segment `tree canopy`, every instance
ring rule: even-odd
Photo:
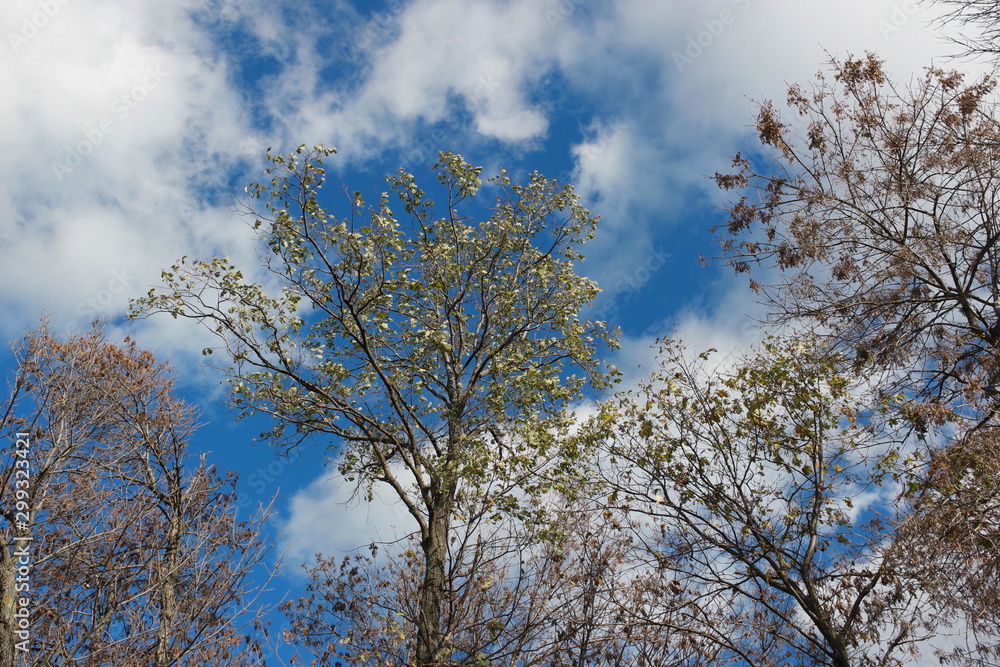
[[[3,601],[0,605],[0,665],[152,665],[164,667],[191,662],[208,665],[261,665],[263,611],[256,597],[254,578],[263,575],[268,546],[261,534],[262,513],[242,521],[234,516],[235,477],[220,472],[187,450],[195,425],[194,409],[176,396],[170,370],[130,340],[120,346],[109,343],[99,328],[61,341],[44,322],[15,346],[16,369],[0,421],[3,433],[19,443],[21,453],[2,468],[0,531],[5,541],[0,553]]]
[[[763,157],[737,155],[732,173],[715,175],[719,186],[740,194],[729,206],[730,220],[720,231],[725,255],[738,273],[764,269],[750,279],[777,323],[810,322],[840,351],[871,372],[887,371],[892,375],[884,392],[911,391],[921,399],[925,420],[940,421],[949,410],[980,418],[990,415],[1000,380],[997,352],[1000,347],[1000,298],[997,210],[999,123],[993,98],[994,83],[990,78],[967,84],[959,73],[932,68],[908,87],[892,83],[875,55],[832,63],[832,79],[821,75],[811,90],[792,85],[788,104],[803,130],[800,137],[770,102],[761,105],[757,125],[762,145],[773,152]]]
[[[328,436],[342,474],[370,490],[373,484],[389,485],[417,523],[424,559],[417,618],[416,664],[437,664],[449,651],[440,629],[445,592],[448,543],[455,516],[486,518],[496,513],[533,514],[542,506],[529,499],[575,473],[577,454],[555,435],[567,424],[565,409],[588,384],[597,391],[608,387],[614,374],[596,355],[615,340],[605,323],[583,319],[580,313],[599,293],[596,284],[574,272],[580,245],[593,236],[597,219],[581,206],[571,187],[533,173],[525,184],[514,184],[504,171],[483,185],[480,170],[453,153],[442,153],[435,167],[444,202],[439,211],[412,175],[400,170],[373,206],[366,205],[359,191],[350,196],[348,216],[341,220],[321,206],[318,193],[324,179],[323,160],[333,149],[301,147],[289,155],[270,155],[272,181],[247,187],[252,200],[265,203],[262,212],[247,205],[261,240],[262,264],[275,284],[273,294],[261,283],[250,282],[225,258],[182,261],[163,274],[164,286],[136,303],[136,313],[163,312],[200,321],[218,335],[228,356],[233,400],[244,413],[265,412],[275,417],[275,427],[267,436],[279,447],[295,446],[307,437]]]

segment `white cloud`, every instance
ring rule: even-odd
[[[574,31],[553,31],[545,16],[545,5],[531,1],[466,3],[459,0],[417,0],[365,26],[358,43],[364,46],[367,62],[360,85],[307,93],[295,113],[294,123],[305,132],[305,141],[332,137],[347,159],[366,157],[366,153],[392,147],[407,148],[414,140],[412,129],[418,121],[430,124],[454,117],[454,112],[464,107],[472,114],[472,125],[465,130],[506,142],[520,143],[544,137],[550,125],[546,109],[532,98],[532,88],[568,55],[565,47]],[[295,89],[289,93],[299,98],[317,84],[307,68],[296,68],[292,75]]]
[[[374,500],[368,502],[355,496],[353,483],[346,481],[338,472],[330,472],[319,477],[289,498],[288,516],[282,522],[282,539],[292,562],[311,562],[316,553],[331,554],[348,552],[365,547],[373,542],[396,541],[411,532],[416,526],[402,504],[391,496],[392,492],[384,487],[376,487]]]
[[[90,316],[123,311],[128,298],[143,293],[158,277],[160,269],[194,248],[221,250],[236,256],[251,256],[250,235],[221,202],[206,203],[207,193],[224,186],[245,155],[246,140],[251,134],[241,95],[229,85],[227,67],[190,14],[211,3],[193,2],[142,7],[113,0],[32,2],[18,0],[0,8],[0,23],[12,27],[0,52],[0,83],[9,102],[0,113],[6,148],[0,158],[0,210],[6,260],[0,264],[4,308],[33,318],[44,309],[53,313],[56,327],[85,325]],[[23,320],[7,320],[7,337]]]
[[[611,122],[590,129],[588,139],[572,147],[575,166],[571,178],[585,205],[601,217],[596,238],[586,246],[588,276],[597,280],[604,290],[601,300],[618,299],[637,290],[655,276],[655,272],[664,266],[671,254],[667,249],[652,242],[652,227],[638,222],[650,218],[651,213],[669,206],[671,199],[676,207],[679,203],[679,193],[671,193],[664,188],[665,175],[662,170],[662,151],[641,139],[631,125],[623,122]]]
[[[782,3],[765,0],[716,0],[698,3],[624,1],[597,17],[590,28],[590,48],[573,50],[561,63],[574,87],[587,94],[600,111],[583,140],[572,149],[575,162],[574,179],[587,205],[603,217],[596,241],[588,249],[587,272],[619,299],[629,294],[613,289],[657,246],[673,249],[669,242],[693,223],[705,228],[724,219],[716,208],[723,197],[708,175],[728,169],[732,154],[758,145],[752,129],[755,100],[772,99],[782,105],[789,82],[809,83],[831,58],[877,51],[894,77],[904,82],[953,50],[930,24],[936,15],[927,4],[906,0]],[[748,336],[745,314],[753,306],[746,295],[713,305],[714,315],[703,311],[705,299],[698,299],[680,315],[691,337],[725,347]],[[689,257],[677,257],[654,280],[669,285],[671,271],[694,270],[697,250]],[[730,276],[720,291],[743,295],[742,282]],[[704,255],[718,254],[707,237]],[[720,323],[730,313],[742,323]]]
[[[59,1],[15,0],[0,8],[0,19],[8,29],[0,56],[0,85],[12,103],[0,108],[6,150],[0,158],[0,229],[8,254],[0,269],[11,326],[47,308],[65,321],[121,311],[126,301],[158,281],[158,272],[181,255],[228,254],[247,267],[255,266],[251,234],[220,202],[205,203],[205,190],[225,188],[235,169],[246,169],[268,143],[329,141],[344,149],[336,167],[410,143],[414,123],[448,120],[463,106],[471,114],[468,124],[449,130],[446,139],[459,141],[464,132],[516,144],[540,140],[550,132],[550,107],[540,86],[555,73],[593,106],[593,116],[579,119],[585,135],[571,150],[578,188],[603,221],[584,270],[605,287],[605,299],[627,300],[637,285],[667,276],[660,256],[670,229],[697,218],[718,199],[706,175],[723,165],[749,133],[751,98],[782,97],[786,81],[808,81],[831,52],[841,55],[873,48],[904,78],[949,49],[926,24],[934,16],[925,4],[906,1],[789,4],[757,0],[717,0],[701,3],[623,1],[608,7],[572,2],[422,0],[394,4],[359,27],[357,12],[339,0],[322,16],[305,8],[296,19],[285,19],[273,4],[196,0],[139,8],[119,0]],[[266,99],[251,101],[273,111],[279,123],[271,140],[251,127],[245,93],[232,84],[229,63],[198,22],[206,17],[254,40],[262,55],[277,57],[281,74],[266,83]],[[334,24],[345,23],[341,40],[368,61],[358,80],[329,87],[321,76],[331,57],[321,48]],[[743,312],[748,304],[734,301],[712,316],[691,309],[681,317],[698,338],[737,336],[734,329],[717,321],[723,312]],[[166,345],[184,339],[152,333]],[[287,40],[293,22],[300,40]]]
[[[714,306],[711,312],[698,308],[690,307],[682,310],[670,319],[666,318],[650,332],[641,335],[623,336],[620,342],[621,347],[613,356],[612,362],[623,374],[621,388],[631,389],[661,367],[656,358],[658,353],[658,340],[662,337],[671,337],[683,342],[693,354],[715,349],[707,369],[714,371],[724,371],[733,367],[764,337],[752,315],[760,316],[760,307],[752,301],[750,292],[744,285],[728,282],[715,286]]]
[[[636,203],[634,199],[625,199],[626,195],[647,191],[657,179],[657,174],[642,170],[658,156],[648,145],[644,145],[629,124],[623,121],[594,126],[588,133],[590,137],[571,148],[575,163],[573,179],[581,196],[588,200],[620,214]],[[616,218],[615,223],[622,224],[623,220]]]
[[[11,338],[44,309],[55,313],[54,327],[85,327],[92,315],[122,312],[129,297],[141,295],[177,257],[225,254],[247,269],[256,266],[252,235],[216,196],[233,179],[256,178],[262,148],[326,141],[342,150],[334,168],[394,151],[452,148],[489,138],[519,148],[540,146],[558,130],[579,138],[563,158],[575,160],[573,176],[586,200],[604,221],[584,269],[623,310],[647,283],[671,289],[669,272],[695,270],[694,257],[662,258],[675,250],[669,241],[682,225],[702,224],[718,193],[704,176],[725,165],[730,154],[752,140],[752,99],[784,99],[786,82],[808,82],[829,56],[874,50],[887,59],[890,71],[904,80],[952,49],[927,26],[934,3],[894,0],[805,1],[745,0],[593,2],[589,0],[416,0],[396,3],[360,24],[357,12],[341,0],[324,3],[321,9],[254,0],[183,0],[137,4],[120,0],[8,0],[0,6],[0,129],[5,141],[0,163],[0,225],[3,334]],[[350,487],[337,475],[327,473],[290,498],[285,532],[295,558],[308,561],[315,552],[343,551],[401,537],[413,524],[400,505],[387,499],[349,505]],[[653,367],[655,337],[674,330],[698,349],[743,350],[760,336],[745,315],[755,309],[742,282],[727,280],[677,313],[663,313],[658,327],[625,338],[616,359],[630,386]],[[233,82],[239,54],[226,55],[216,42],[216,24],[253,44],[255,56],[275,58],[277,74],[263,80],[259,100]],[[156,317],[140,325],[142,343],[165,356],[214,344],[214,338],[186,322]],[[572,129],[554,127],[556,104],[545,87],[552,79],[567,88]],[[273,115],[273,137],[252,126],[253,109]],[[437,122],[450,127],[441,135],[419,137],[413,128]],[[331,84],[326,67],[359,67],[344,80]],[[218,374],[193,372],[214,384]]]
[[[953,50],[928,23],[936,16],[925,4],[906,0],[854,0],[834,4],[813,2],[787,3],[762,0],[715,0],[697,3],[622,1],[594,27],[589,50],[574,51],[573,61],[565,63],[577,88],[591,88],[595,103],[615,116],[613,129],[627,128],[627,134],[615,137],[629,149],[621,159],[577,166],[588,191],[614,193],[614,211],[649,200],[659,203],[664,191],[677,193],[691,187],[713,192],[714,188],[704,177],[727,165],[728,159],[751,134],[754,100],[773,99],[782,103],[789,82],[808,83],[832,56],[860,55],[870,49],[886,59],[888,70],[903,81]],[[648,185],[650,175],[660,178],[660,192]],[[612,92],[600,99],[600,85]],[[610,128],[598,128],[599,137]]]

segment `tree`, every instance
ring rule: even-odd
[[[447,578],[453,585],[441,624],[453,647],[452,664],[539,667],[623,667],[635,665],[710,665],[712,656],[690,643],[662,630],[663,604],[656,604],[655,615],[636,622],[647,610],[636,597],[652,595],[648,577],[632,570],[643,565],[630,557],[633,550],[628,532],[623,530],[620,513],[593,506],[588,500],[565,501],[551,510],[559,519],[539,530],[525,530],[524,526],[499,525],[489,536],[464,534],[454,541],[453,567]],[[315,665],[364,665],[407,664],[415,644],[421,568],[418,543],[413,539],[399,552],[348,555],[341,559],[320,557],[308,570],[307,595],[284,605],[292,627],[289,632]]]
[[[923,612],[924,593],[894,569],[891,541],[900,488],[907,488],[910,452],[888,432],[878,439],[865,426],[866,414],[851,400],[851,380],[838,372],[839,361],[821,345],[807,339],[772,340],[732,372],[709,371],[710,352],[691,360],[681,344],[667,339],[661,346],[662,368],[638,389],[607,403],[588,429],[604,443],[601,469],[611,505],[627,513],[638,547],[633,557],[648,562],[647,575],[636,581],[645,615],[635,619],[700,647],[716,664],[769,665],[891,665],[904,663],[912,646],[930,634],[925,626],[935,622]]]
[[[3,433],[25,445],[5,471],[0,501],[5,547],[0,551],[4,596],[0,623],[5,628],[0,664],[154,665],[161,667],[196,662],[200,664],[260,664],[260,654],[240,628],[261,618],[251,607],[250,582],[267,551],[259,536],[262,515],[243,523],[232,514],[235,478],[222,478],[203,461],[192,468],[186,442],[195,427],[192,408],[175,397],[168,369],[129,340],[122,348],[108,343],[98,329],[63,342],[55,338],[44,323],[17,346],[17,371],[3,418]],[[13,631],[23,630],[21,610],[27,611],[28,637]]]
[[[525,665],[546,664],[540,660],[551,652],[553,610],[564,600],[569,585],[560,568],[568,558],[556,555],[570,540],[559,540],[555,545],[550,537],[501,525],[485,536],[459,528],[453,538],[447,576],[450,587],[440,623],[450,647],[448,664],[489,665],[512,664]],[[320,557],[308,570],[310,582],[306,596],[285,605],[292,627],[290,634],[315,659],[311,664],[360,665],[409,664],[416,647],[422,567],[419,539],[412,535],[400,548],[346,556],[342,559]]]
[[[912,414],[918,424],[938,422],[955,412],[982,419],[992,415],[1000,387],[1000,272],[1000,225],[996,205],[1000,188],[1000,130],[991,96],[995,83],[989,78],[967,86],[960,74],[931,68],[908,88],[890,82],[878,58],[872,56],[833,64],[833,81],[821,75],[811,91],[792,85],[787,100],[806,131],[797,137],[770,102],[760,106],[757,127],[763,147],[775,151],[759,159],[736,155],[734,173],[715,175],[719,186],[741,193],[729,206],[730,220],[720,231],[725,255],[738,274],[760,268],[751,281],[779,323],[812,322],[835,349],[869,371],[887,370],[895,375],[884,387],[886,395],[905,390],[921,400],[921,414]]]
[[[996,61],[1000,54],[1000,2],[996,0],[936,0],[936,4],[946,7],[948,11],[938,20],[942,26],[952,22],[977,32],[974,37],[963,36],[952,39],[964,50],[959,56],[968,56],[983,55]]]
[[[233,400],[243,414],[267,413],[277,422],[267,436],[279,448],[295,447],[308,437],[327,437],[339,451],[339,471],[369,493],[374,483],[389,486],[418,525],[421,571],[413,662],[421,666],[446,664],[452,649],[442,631],[443,607],[448,590],[448,544],[455,518],[469,513],[538,516],[541,506],[530,497],[558,484],[559,474],[571,474],[577,454],[555,435],[567,423],[563,408],[587,386],[603,389],[611,376],[594,357],[600,345],[614,342],[604,323],[581,320],[578,313],[598,294],[596,284],[575,274],[572,262],[582,258],[577,247],[592,236],[596,221],[579,203],[571,188],[535,173],[524,186],[512,184],[505,171],[488,182],[492,204],[488,218],[476,223],[466,216],[479,213],[480,171],[453,153],[442,153],[435,168],[446,199],[442,217],[434,218],[434,205],[407,172],[399,171],[375,206],[367,209],[358,191],[351,198],[349,219],[341,221],[320,206],[317,196],[325,175],[322,161],[333,149],[299,147],[292,155],[270,155],[272,181],[247,187],[252,199],[266,202],[263,212],[247,207],[261,236],[263,265],[277,291],[271,296],[262,284],[247,281],[229,259],[182,260],[162,275],[166,285],[135,304],[134,315],[163,312],[201,322],[219,337],[229,360]],[[486,498],[475,492],[478,484],[497,476],[498,495]],[[402,223],[391,205],[395,196],[405,215]]]
[[[953,650],[941,650],[942,662],[975,665],[994,664],[1000,656],[998,633],[1000,626],[1000,489],[1000,435],[994,427],[968,432],[954,445],[933,453],[924,481],[909,497],[909,513],[898,534],[897,567],[929,593],[929,601],[938,615],[951,621],[955,631],[965,638]]]
[[[738,273],[748,273],[778,322],[816,325],[816,330],[884,396],[904,395],[895,414],[915,426],[918,434],[950,420],[950,437],[914,444],[922,453],[922,477],[913,477],[892,552],[893,568],[926,595],[929,613],[956,618],[968,628],[969,646],[944,657],[977,665],[996,656],[996,589],[991,578],[997,572],[990,531],[997,521],[993,487],[999,452],[994,446],[1000,375],[1000,224],[997,214],[1000,133],[992,77],[967,85],[961,74],[932,68],[906,88],[890,82],[876,56],[833,63],[833,81],[822,76],[810,91],[793,85],[787,99],[805,131],[797,135],[770,102],[761,105],[757,127],[768,156],[736,157],[734,173],[715,175],[720,186],[741,194],[729,207],[730,221],[720,232],[725,255]],[[950,18],[992,26],[993,2],[946,2],[957,9]]]

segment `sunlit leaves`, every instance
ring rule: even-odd
[[[608,403],[588,427],[603,443],[601,469],[611,505],[635,517],[635,531],[653,558],[671,557],[676,580],[700,591],[701,614],[719,619],[720,628],[732,622],[762,631],[766,623],[778,622],[788,631],[779,642],[763,642],[755,629],[743,634],[681,624],[670,628],[678,634],[693,632],[722,651],[794,656],[798,663],[846,665],[878,653],[871,640],[881,632],[906,634],[918,610],[878,613],[889,594],[905,609],[914,600],[899,589],[874,588],[885,567],[879,553],[891,521],[895,484],[906,477],[906,459],[891,434],[871,432],[852,393],[852,379],[843,373],[843,359],[813,337],[767,339],[760,349],[728,371],[712,368],[717,362],[713,351],[694,355],[676,340],[663,341],[659,368],[636,390]],[[855,507],[853,499],[860,494],[869,496],[863,507]],[[864,609],[864,614],[848,614],[850,608]],[[721,603],[728,595],[733,606]]]
[[[442,152],[435,167],[445,206],[437,208],[412,175],[402,170],[387,179],[390,187],[370,206],[357,191],[349,196],[349,215],[342,219],[322,206],[318,193],[325,175],[321,162],[332,150],[301,147],[289,155],[270,155],[269,182],[249,186],[253,226],[260,235],[264,282],[252,281],[226,259],[182,260],[163,275],[164,286],[135,303],[135,313],[163,312],[200,321],[223,340],[231,358],[232,400],[244,416],[259,411],[277,418],[268,438],[279,447],[293,447],[311,437],[336,450],[339,470],[371,497],[376,484],[388,484],[416,521],[423,540],[425,573],[416,660],[428,664],[442,647],[436,636],[445,584],[444,569],[451,521],[492,521],[506,514],[526,523],[541,521],[542,505],[529,499],[578,484],[579,446],[556,437],[568,426],[567,404],[581,397],[587,385],[599,392],[610,385],[616,374],[599,360],[599,351],[614,345],[614,333],[605,323],[582,319],[579,314],[598,294],[596,283],[576,274],[573,263],[582,258],[579,247],[592,236],[598,220],[581,206],[571,187],[534,173],[525,184],[513,184],[505,172],[483,183],[481,170],[454,153]]]

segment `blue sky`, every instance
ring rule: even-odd
[[[654,338],[675,330],[701,347],[745,346],[758,335],[748,319],[756,310],[743,284],[719,266],[701,267],[696,258],[716,253],[707,228],[721,221],[718,191],[706,176],[725,168],[733,152],[753,150],[753,100],[783,99],[787,82],[807,82],[831,57],[877,51],[897,78],[906,79],[954,51],[932,24],[934,8],[908,0],[617,0],[414,0],[385,2],[222,0],[6,0],[0,10],[0,132],[5,150],[0,154],[0,328],[7,339],[16,337],[47,311],[62,332],[84,328],[95,314],[115,318],[114,337],[130,335],[176,365],[186,395],[201,406],[206,424],[193,446],[242,476],[241,489],[249,505],[281,491],[272,525],[293,563],[318,550],[346,549],[410,530],[401,512],[386,503],[342,508],[349,491],[323,467],[322,451],[308,450],[299,461],[281,461],[252,439],[265,425],[232,422],[216,370],[200,367],[198,351],[213,341],[191,324],[160,318],[130,324],[120,319],[129,301],[158,283],[159,271],[181,256],[227,255],[246,268],[255,265],[252,231],[228,206],[231,195],[261,175],[264,148],[286,151],[301,143],[335,146],[327,185],[375,195],[386,188],[381,177],[401,166],[424,171],[439,150],[453,150],[492,172],[504,164],[516,178],[533,170],[571,180],[602,223],[579,271],[599,281],[605,290],[597,307],[623,328],[623,346],[615,361],[629,379],[649,368]],[[294,595],[303,581],[291,574],[278,582]]]

